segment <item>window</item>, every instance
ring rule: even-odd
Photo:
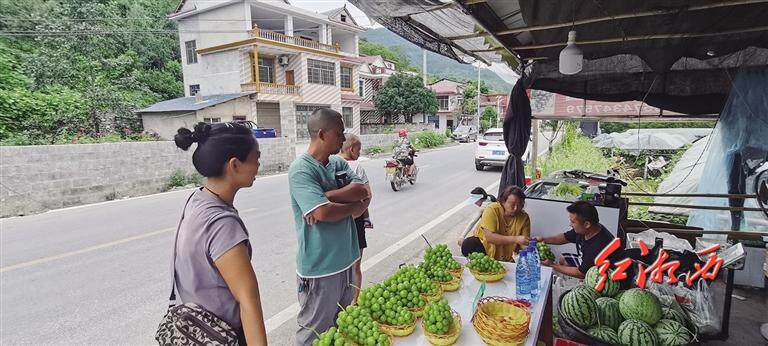
[[[449,98],[446,96],[441,96],[437,98],[438,102],[439,110],[449,110]]]
[[[268,83],[274,83],[274,58],[266,58],[258,57],[259,78],[259,82]]]
[[[352,128],[354,127],[353,120],[353,108],[351,107],[342,107],[342,111],[343,121],[346,129],[347,128]]]
[[[233,116],[233,122],[245,122],[246,120],[246,116]]]
[[[340,20],[343,22],[346,22],[347,16],[345,14],[341,14],[340,16]]]
[[[199,84],[195,84],[193,85],[189,85],[189,92],[190,96],[194,96],[198,93],[200,92],[200,86]]]
[[[190,41],[186,41],[185,44],[186,60],[187,64],[194,64],[198,62],[197,58],[196,47],[196,42],[197,41],[194,40]]]
[[[213,117],[215,118],[204,118],[204,122],[207,123],[211,124],[214,123],[219,123],[221,122],[221,118],[217,117]]]
[[[363,79],[359,79],[358,82],[358,95],[363,98],[365,98],[365,80]]]
[[[340,84],[341,88],[346,89],[352,89],[352,68],[343,66],[340,69]]]
[[[308,79],[308,83],[320,84],[329,85],[335,85],[335,64],[332,62],[321,61],[312,59],[307,59]]]
[[[320,108],[325,108],[329,106],[313,105],[296,105],[296,123],[297,139],[309,139],[309,133],[307,127],[307,122],[309,117],[313,111]]]
[[[486,132],[483,137],[485,140],[492,141],[503,141],[503,133],[501,132]]]

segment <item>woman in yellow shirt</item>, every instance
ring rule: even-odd
[[[474,232],[474,236],[464,239],[461,243],[462,255],[467,256],[473,252],[481,252],[499,261],[512,261],[514,253],[521,247],[528,245],[530,234],[530,219],[527,213],[523,210],[525,198],[523,191],[515,186],[509,186],[502,191],[497,202],[490,204],[483,212],[480,220]]]

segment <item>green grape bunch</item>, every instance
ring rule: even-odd
[[[503,271],[503,267],[500,262],[484,254],[480,253],[471,253],[469,257],[470,260],[467,266],[471,269],[481,273],[499,273]]]
[[[317,339],[313,340],[312,346],[351,346],[353,345],[351,341],[345,339],[343,334],[335,327],[331,327],[325,332],[319,335]]]
[[[555,257],[550,248],[547,244],[542,242],[538,242],[537,244],[537,248],[540,258],[541,261],[547,260],[551,260],[554,261]]]
[[[372,318],[377,321],[392,325],[399,326],[411,324],[415,321],[415,317],[411,311],[407,310],[408,302],[417,307],[419,303],[413,300],[411,292],[406,293],[407,300],[401,297],[397,288],[391,289],[381,284],[378,284],[362,290],[359,295],[357,304],[362,307],[366,308],[370,313]]]
[[[451,308],[445,298],[439,300],[429,304],[426,306],[423,318],[425,328],[428,332],[433,334],[444,335],[448,333],[453,323],[453,317]]]
[[[429,267],[437,267],[442,268],[448,270],[457,270],[461,268],[461,265],[454,259],[452,254],[448,249],[447,245],[443,244],[438,244],[433,247],[429,248],[425,251],[424,259],[424,263]]]
[[[367,346],[389,346],[390,342],[389,337],[381,331],[377,322],[372,318],[369,309],[355,305],[353,305],[338,314],[336,319],[337,331],[340,332],[350,340],[360,345]]]

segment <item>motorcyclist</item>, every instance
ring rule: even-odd
[[[414,169],[414,161],[415,149],[410,142],[406,129],[400,129],[398,133],[399,137],[395,142],[393,152],[393,158],[397,160],[405,166],[405,171],[407,176],[412,176]]]

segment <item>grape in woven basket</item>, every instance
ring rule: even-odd
[[[325,332],[319,335],[317,339],[313,340],[312,346],[350,346],[353,344],[348,340],[340,333],[336,327],[331,327]]]
[[[451,310],[451,308],[445,299],[441,299],[432,303],[431,303],[426,306],[423,318],[424,320],[424,325],[428,332],[433,334],[444,335],[448,333],[453,323],[453,316]]]
[[[470,261],[468,267],[472,270],[483,273],[499,273],[504,270],[501,264],[496,260],[484,254],[480,253],[473,253],[469,255]]]
[[[384,345],[386,346],[390,345],[389,337],[380,330],[378,323],[374,321],[369,311],[365,308],[353,305],[338,314],[336,321],[338,331],[355,343],[366,346]]]

